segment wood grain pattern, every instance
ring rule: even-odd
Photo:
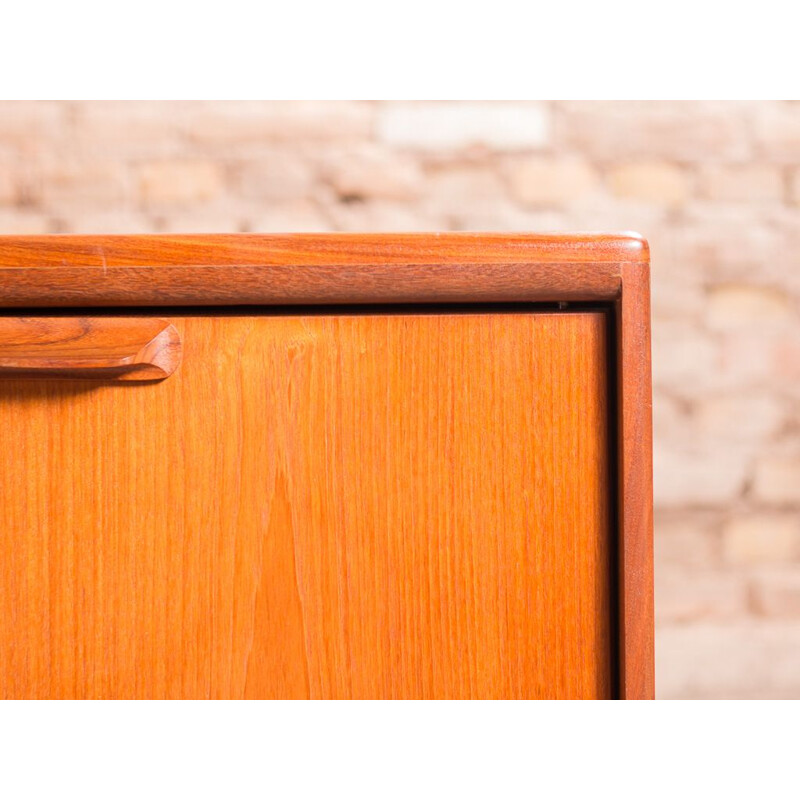
[[[629,265],[624,268],[622,293],[617,303],[618,424],[620,433],[618,443],[619,485],[620,547],[618,568],[620,592],[620,637],[621,695],[627,699],[654,699],[655,693],[653,514],[652,430],[652,409],[649,270],[646,265]]]
[[[647,243],[636,235],[451,234],[334,234],[181,236],[74,236],[0,237],[0,295],[3,307],[117,306],[495,302],[535,302],[611,300],[619,296],[623,264],[648,262]]]
[[[599,301],[613,308],[617,347],[615,368],[618,380],[617,434],[618,552],[620,693],[629,699],[653,697],[652,488],[648,246],[638,235],[400,234],[394,235],[298,234],[290,235],[39,237],[0,237],[0,308],[76,306],[411,303],[546,301]]]
[[[174,327],[164,320],[143,318],[73,317],[0,317],[0,379],[16,378],[85,379],[116,381],[140,381],[161,380],[172,374],[180,363],[180,340]]]
[[[0,458],[0,503],[6,514],[0,551],[0,696],[11,697],[610,697],[614,691],[610,586],[609,499],[606,314],[582,313],[170,318],[184,342],[184,361],[178,374],[160,384],[97,385],[75,382],[0,382],[0,414],[8,433]]]

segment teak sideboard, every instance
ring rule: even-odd
[[[653,694],[652,488],[648,247],[635,235],[554,236],[481,234],[0,237],[0,698],[651,698]]]

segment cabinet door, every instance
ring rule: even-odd
[[[182,341],[183,363],[172,376],[160,382],[99,383],[90,380],[0,379],[0,499],[4,519],[0,547],[0,695],[12,698],[520,698],[609,697],[616,689],[612,637],[607,332],[603,312],[170,317]]]

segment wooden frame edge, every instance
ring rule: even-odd
[[[105,236],[0,237],[0,303],[4,308],[217,305],[284,305],[483,302],[536,302],[613,300],[620,290],[619,264],[647,261],[647,243],[635,234],[561,235],[447,233],[441,234],[345,235]]]
[[[622,264],[620,297],[616,301],[618,408],[619,574],[620,691],[622,699],[655,699],[654,656],[653,487],[652,458],[652,409],[649,264]]]

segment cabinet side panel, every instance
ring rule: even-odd
[[[624,699],[653,699],[655,694],[653,515],[652,413],[649,270],[646,265],[626,266],[623,270],[623,293],[617,304],[618,417],[620,428],[619,453],[620,476],[619,487],[620,531],[619,572],[620,588],[620,640],[621,694]]]

